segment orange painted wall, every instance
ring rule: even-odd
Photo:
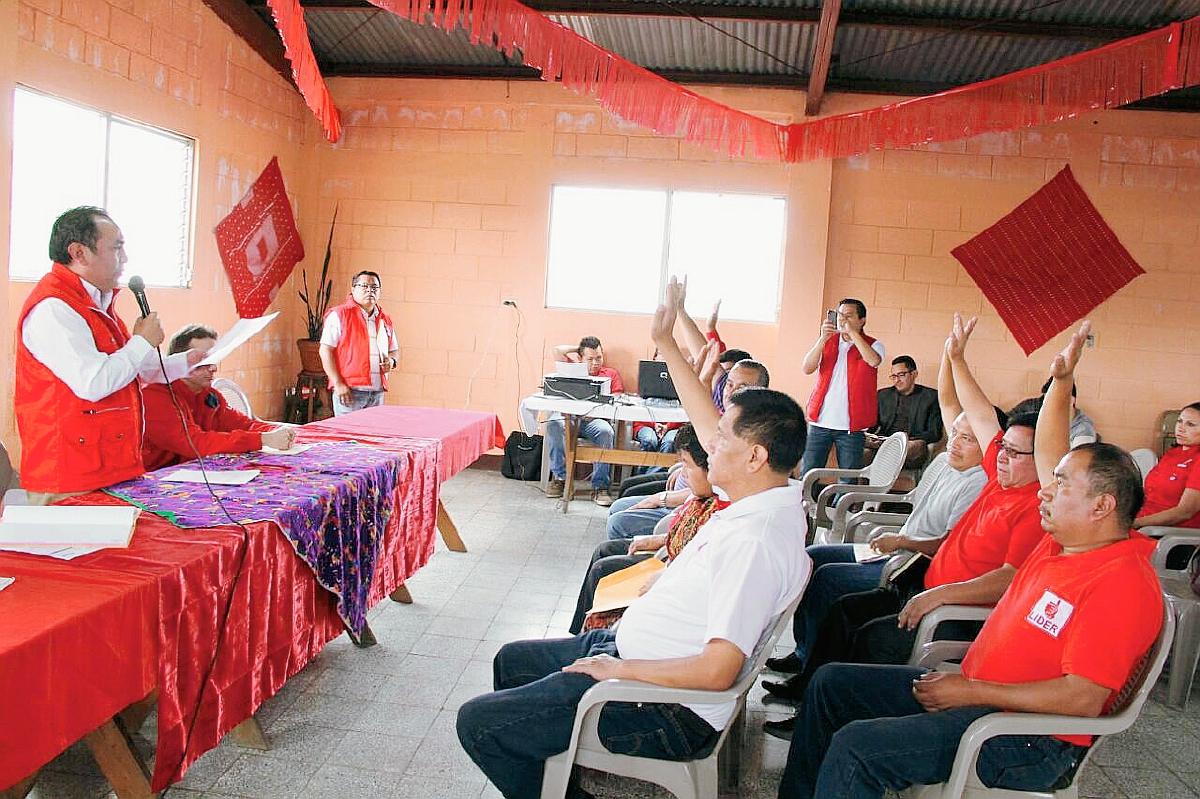
[[[195,0],[23,0],[0,4],[0,85],[7,96],[14,81],[197,137],[199,153],[195,279],[190,290],[151,291],[170,331],[196,317],[225,328],[235,315],[210,232],[270,157],[279,155],[309,254],[304,266],[318,269],[333,204],[341,202],[333,265],[339,294],[357,269],[372,268],[384,275],[384,301],[401,328],[402,362],[390,402],[495,410],[511,429],[518,397],[531,391],[548,365],[550,348],[591,333],[602,337],[613,363],[632,378],[635,361],[650,353],[647,317],[543,309],[549,190],[557,182],[782,193],[791,208],[779,325],[726,324],[724,336],[769,363],[777,386],[803,397],[811,384],[797,369],[825,307],[848,293],[870,305],[868,330],[883,339],[890,354],[912,353],[932,383],[940,343],[955,308],[984,316],[972,353],[983,383],[999,404],[1008,404],[1036,390],[1056,342],[1026,360],[948,250],[994,221],[1068,162],[1123,241],[1149,271],[1096,312],[1098,342],[1080,374],[1081,403],[1109,439],[1130,447],[1148,445],[1157,412],[1200,398],[1196,358],[1200,324],[1200,270],[1193,256],[1200,234],[1200,116],[1110,112],[1048,128],[806,165],[765,164],[727,158],[626,125],[558,86],[523,82],[338,79],[330,83],[347,125],[343,142],[327,146],[294,91]],[[265,336],[222,365],[224,372],[246,386],[263,415],[276,414],[298,367],[292,342],[303,330],[293,281],[276,305],[285,312]],[[733,106],[785,122],[799,118],[803,96],[786,90],[702,89]],[[17,442],[11,413],[13,317],[30,285],[11,282],[0,298],[5,340],[0,356],[4,384],[0,436],[11,447]],[[826,105],[830,113],[880,103],[880,98],[833,96]],[[0,156],[11,148],[10,102],[0,114]],[[519,315],[499,303],[510,296],[520,305]],[[6,157],[0,187],[9,186]]]

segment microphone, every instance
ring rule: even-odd
[[[128,287],[134,296],[141,312],[142,317],[148,316],[151,312],[149,303],[145,293],[145,284],[143,280],[140,276],[135,275],[130,277],[128,283]]]

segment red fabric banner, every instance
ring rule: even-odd
[[[994,307],[1027,356],[1077,320],[1082,318],[1137,276],[1145,274],[1106,223],[1074,177],[1068,165],[1037,192],[994,225],[952,251]]]
[[[907,147],[1056,122],[1102,108],[1112,108],[1186,86],[1200,84],[1200,17],[1046,64],[942,93],[857,112],[788,125],[772,122],[705,98],[628,61],[514,0],[369,0],[373,4],[417,24],[468,31],[473,44],[487,44],[541,71],[543,79],[595,98],[602,107],[621,118],[664,135],[679,135],[691,143],[736,157],[795,162],[844,157],[887,147]],[[302,93],[332,142],[341,136],[341,123],[316,64],[298,0],[268,0]]]
[[[230,282],[239,318],[256,318],[264,314],[282,285],[305,254],[284,184],[277,158],[273,158],[236,206],[215,228],[218,250]]]

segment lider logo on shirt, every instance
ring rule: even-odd
[[[1074,606],[1056,595],[1051,590],[1046,590],[1040,599],[1035,603],[1026,616],[1026,621],[1054,637],[1057,638],[1073,613]]]

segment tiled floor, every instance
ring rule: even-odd
[[[443,499],[471,551],[450,553],[440,544],[431,562],[408,583],[416,602],[407,606],[385,601],[369,617],[380,644],[368,650],[356,650],[344,636],[331,643],[322,654],[261,709],[258,715],[272,743],[269,752],[242,749],[227,741],[194,764],[183,781],[169,791],[169,797],[411,797],[415,799],[455,799],[500,796],[462,752],[453,729],[459,703],[490,688],[490,658],[503,642],[517,638],[564,634],[589,554],[603,538],[606,511],[580,498],[564,516],[531,485],[507,480],[494,471],[468,470],[444,485]],[[1105,740],[1082,778],[1085,797],[1196,798],[1200,793],[1200,701],[1196,697],[1184,714],[1151,702],[1133,731]],[[750,703],[749,744],[740,797],[773,798],[786,754],[786,745],[755,731],[763,719],[784,715],[778,706],[763,707],[757,687]],[[86,750],[76,746],[52,763],[32,795],[42,798],[106,796],[109,790]],[[652,786],[600,777],[587,782],[602,797],[666,796]],[[152,721],[142,733],[153,736]]]

